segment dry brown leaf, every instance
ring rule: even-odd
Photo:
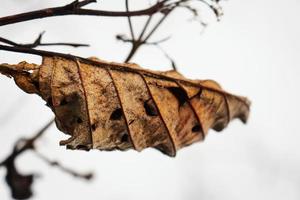
[[[215,81],[207,80],[203,81],[186,79],[176,71],[158,72],[143,69],[134,64],[111,63],[96,59],[68,59],[60,57],[44,57],[41,66],[24,62],[14,65],[0,64],[0,72],[14,78],[17,85],[26,92],[40,95],[55,114],[57,127],[63,132],[72,137],[60,143],[71,149],[89,149],[112,150],[116,149],[125,150],[131,148],[140,151],[148,147],[153,147],[170,156],[175,156],[177,150],[198,141],[203,140],[210,128],[220,132],[233,118],[239,118],[245,123],[248,117],[250,103],[246,98],[226,93]]]

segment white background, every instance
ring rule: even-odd
[[[81,172],[95,171],[95,180],[87,183],[69,176],[54,168],[49,167],[30,152],[24,154],[17,162],[23,173],[37,172],[41,176],[34,184],[35,199],[43,200],[58,199],[100,199],[104,200],[127,199],[147,199],[197,200],[280,199],[298,200],[300,196],[300,154],[299,115],[300,35],[300,0],[231,0],[224,3],[224,15],[220,22],[215,21],[208,9],[201,7],[205,19],[210,23],[202,34],[201,27],[195,22],[189,23],[190,14],[185,11],[178,11],[171,16],[152,39],[160,39],[171,34],[173,39],[161,45],[176,61],[180,72],[191,78],[216,80],[228,91],[249,97],[252,102],[250,119],[247,125],[235,120],[221,134],[211,131],[204,143],[198,143],[179,151],[176,158],[169,158],[150,148],[139,153],[132,150],[125,152],[92,152],[68,151],[58,145],[58,141],[66,137],[53,126],[38,143],[39,150],[45,155]],[[45,49],[77,54],[85,57],[94,56],[111,61],[123,61],[129,49],[129,45],[115,41],[115,33],[128,33],[127,18],[113,18],[67,16],[32,21],[0,27],[0,35],[18,42],[32,42],[41,31],[46,30],[44,42],[80,42],[92,44],[90,48],[49,47]],[[53,115],[38,96],[26,94],[16,87],[13,81],[0,75],[0,160],[9,154],[15,140],[22,136],[30,136],[49,120]],[[0,11],[1,16],[52,6],[62,5],[71,1],[1,0]],[[170,69],[170,64],[158,50],[152,47],[143,47],[132,60],[147,68],[165,70]],[[39,63],[41,59],[35,56],[11,53],[0,51],[0,62],[16,63],[22,60]],[[124,8],[124,1],[103,1],[88,7],[92,8],[120,10]],[[5,170],[0,168],[0,200],[10,199],[8,188],[4,181]],[[146,7],[148,2],[133,0],[136,9]]]

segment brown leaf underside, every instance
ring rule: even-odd
[[[89,149],[112,150],[116,149],[125,150],[131,148],[140,151],[148,147],[153,147],[170,156],[175,156],[178,149],[204,139],[210,127],[219,132],[234,118],[239,118],[245,123],[248,117],[250,103],[246,98],[232,95],[222,90],[216,82],[209,80],[202,81],[185,79],[182,75],[175,71],[157,72],[143,69],[134,64],[111,63],[93,58],[88,62],[84,62],[75,58],[73,60],[60,57],[44,57],[41,66],[24,62],[15,65],[1,64],[0,73],[13,77],[17,85],[26,92],[40,95],[55,114],[57,127],[63,132],[72,137],[60,143],[71,149]]]

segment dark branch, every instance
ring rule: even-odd
[[[0,42],[14,46],[20,47],[31,48],[35,48],[39,46],[63,46],[80,47],[86,47],[90,46],[88,44],[72,43],[43,43],[41,42],[43,35],[46,32],[41,32],[38,37],[33,43],[23,44],[17,43],[2,37],[0,37]]]
[[[146,15],[151,15],[158,12],[163,9],[165,5],[168,0],[164,0],[157,3],[146,9],[134,11],[127,12],[109,11],[96,10],[86,9],[82,9],[82,7],[97,1],[89,0],[81,1],[81,3],[77,0],[65,6],[55,7],[44,9],[13,15],[0,18],[0,26],[22,22],[30,20],[56,16],[71,15],[90,15],[94,16],[117,17],[139,16]]]

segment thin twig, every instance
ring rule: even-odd
[[[173,70],[176,71],[178,71],[178,69],[177,69],[175,60],[158,44],[154,44],[153,46],[157,47],[164,55],[170,62]]]
[[[93,177],[93,173],[90,173],[82,174],[75,171],[62,165],[57,161],[55,161],[51,160],[39,152],[38,151],[34,151],[34,152],[38,158],[39,158],[49,165],[50,166],[55,167],[66,173],[71,175],[77,178],[83,178],[81,179],[91,180]]]
[[[132,43],[132,47],[130,51],[130,52],[125,60],[125,62],[129,62],[132,58],[133,56],[136,52],[141,46],[142,44],[146,43],[148,39],[152,36],[162,23],[169,15],[174,9],[172,9],[163,15],[163,16],[158,22],[152,29],[150,32],[144,39],[140,37],[141,39]],[[149,22],[148,24],[148,19],[145,26],[147,29]],[[143,30],[141,34],[143,34],[146,32],[144,31]]]
[[[155,32],[160,26],[167,18],[174,9],[171,10],[165,14],[164,15],[154,27],[149,34],[145,37],[144,41],[146,42]]]
[[[144,35],[147,30],[147,28],[148,28],[151,21],[153,17],[153,15],[152,15],[150,16],[149,16],[142,30],[138,39],[138,41],[141,41]]]
[[[149,42],[145,42],[141,41],[141,45],[155,45],[160,44],[167,41],[171,38],[171,36],[167,36],[169,37],[166,37],[162,39],[155,41]],[[122,35],[118,35],[116,36],[117,40],[119,40],[125,43],[133,43],[137,41],[127,38],[125,37],[127,36]]]
[[[0,42],[14,46],[30,48],[35,48],[39,46],[63,46],[80,47],[86,47],[90,46],[88,44],[72,43],[68,43],[64,42],[60,43],[59,42],[53,43],[41,43],[42,37],[45,32],[41,32],[38,37],[33,43],[23,44],[17,43],[2,37],[0,37]]]
[[[124,62],[129,62],[136,52],[138,48],[137,45],[141,42],[144,35],[153,17],[153,15],[150,15],[147,20],[140,34],[138,39],[135,41],[131,41],[132,45],[132,47],[129,53]]]
[[[132,39],[131,41],[129,40],[123,40],[126,42],[131,42],[132,44],[130,51],[125,60],[125,62],[129,62],[133,57],[136,53],[139,48],[143,45],[150,44],[148,41],[170,14],[173,11],[177,8],[183,7],[188,9],[190,11],[195,15],[198,15],[198,11],[187,4],[191,2],[194,0],[178,0],[176,1],[166,1],[164,6],[160,11],[163,15],[163,16],[148,34],[148,35],[144,37],[144,36],[152,18],[153,14],[149,16],[139,37],[137,40]],[[193,1],[198,1],[207,5],[211,8],[217,17],[219,20],[219,18],[222,14],[219,4],[219,0],[211,0],[205,1],[207,0],[195,0]],[[175,68],[174,60],[169,57],[166,57],[172,62],[172,66],[174,70]],[[121,40],[123,39],[121,38],[117,38]],[[133,30],[132,26],[130,29]]]
[[[135,40],[135,37],[132,23],[131,18],[130,16],[127,16],[129,26],[132,40]],[[128,0],[125,1],[126,7],[126,12],[129,12],[129,4]]]

